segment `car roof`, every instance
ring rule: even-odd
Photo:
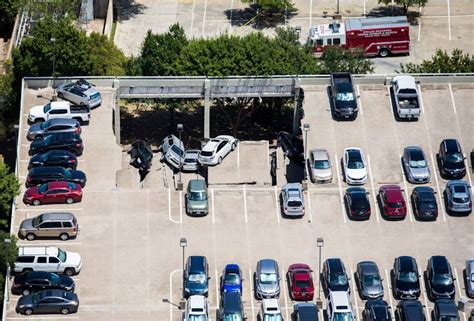
[[[310,152],[314,160],[329,160],[328,154],[327,150],[323,149],[311,149]]]
[[[449,299],[438,299],[437,301],[436,299],[435,305],[438,307],[440,314],[447,315],[457,315],[458,314],[456,305],[454,301]]]
[[[406,150],[410,155],[412,157],[417,156],[417,158],[424,159],[424,154],[421,148],[417,146],[409,146],[411,147],[407,147]]]
[[[45,213],[39,214],[42,216],[43,220],[70,220],[74,219],[74,215],[72,213],[66,212],[55,212],[51,213]]]
[[[350,187],[346,189],[346,192],[352,194],[357,193],[361,193],[366,194],[366,192],[365,188],[361,187]]]
[[[419,193],[425,192],[426,193],[434,193],[434,189],[428,186],[417,186],[419,187],[415,187],[414,190],[415,191]]]
[[[350,309],[350,302],[349,295],[347,291],[330,291],[330,299],[333,304],[334,310],[345,311],[343,310],[349,311]]]
[[[265,273],[269,273],[269,272],[273,273],[277,273],[278,272],[276,268],[277,263],[275,260],[271,259],[263,259],[259,261],[260,265],[260,272]]]
[[[403,196],[402,194],[401,187],[397,185],[384,185],[380,187],[385,193],[389,202],[398,202],[403,200]]]
[[[455,139],[446,139],[442,141],[445,146],[445,148],[448,153],[456,153],[460,151],[460,146],[457,140]]]
[[[225,271],[228,273],[240,273],[240,269],[239,265],[235,264],[227,264],[225,268]]]
[[[45,298],[46,297],[59,297],[63,298],[66,297],[70,298],[71,296],[67,294],[74,294],[63,290],[56,289],[52,289],[50,290],[44,290],[39,293],[41,293],[41,297]]]
[[[241,294],[238,292],[224,292],[222,295],[222,300],[223,302],[224,312],[230,312],[228,313],[235,312],[241,312]]]
[[[310,270],[310,269],[309,265],[302,263],[293,263],[295,264],[291,264],[288,269],[295,270]]]
[[[78,124],[79,123],[76,119],[64,118],[53,118],[46,121],[50,123],[50,124],[59,125],[69,125],[73,126]]]
[[[189,183],[190,189],[195,190],[200,190],[204,191],[206,188],[206,184],[205,180],[201,179],[193,179],[189,181]]]
[[[52,166],[50,167],[47,166],[43,167],[38,167],[32,168],[29,172],[29,176],[32,175],[39,175],[47,173],[47,174],[52,173],[62,173],[66,171],[63,167],[57,166]]]
[[[188,258],[190,266],[190,272],[200,272],[205,271],[206,258],[203,256],[189,256]]]
[[[415,78],[411,76],[407,75],[402,75],[398,76],[393,77],[393,81],[397,82],[399,87],[404,88],[416,89],[416,85]]]
[[[404,301],[400,301],[399,305],[406,314],[407,315],[406,320],[413,321],[418,320],[424,320],[422,305],[418,300],[402,300]]]
[[[70,183],[66,181],[56,181],[54,182],[49,182],[47,183],[48,187],[48,189],[63,188],[69,188],[68,184]]]
[[[328,266],[331,271],[331,273],[340,273],[344,272],[342,259],[338,258],[330,258],[328,259],[327,260]]]
[[[40,279],[49,279],[50,272],[40,271],[32,271],[25,274],[25,280]]]
[[[188,300],[189,302],[189,308],[190,306],[191,310],[196,309],[201,309],[203,310],[198,312],[206,313],[205,312],[205,297],[201,295],[192,295],[194,296],[190,296]],[[194,312],[194,313],[199,311],[191,311]]]
[[[397,259],[399,260],[400,270],[405,271],[413,271],[417,269],[415,267],[416,263],[416,262],[414,258],[410,256],[401,256]]]
[[[357,264],[360,266],[363,273],[366,274],[379,274],[378,268],[375,262],[369,261],[364,261]]]
[[[463,180],[450,180],[452,181],[448,181],[447,186],[450,186],[448,187],[453,188],[455,186],[462,186],[467,188],[470,187],[469,183]]]
[[[278,299],[263,299],[262,301],[262,305],[264,312],[269,312],[276,313],[280,311],[280,308],[278,303]]]
[[[214,138],[214,139],[209,140],[202,149],[202,151],[214,152],[214,151],[217,147],[222,141],[223,140],[219,139]]]
[[[432,256],[431,259],[433,270],[437,273],[449,273],[449,263],[446,257],[444,256]]]
[[[296,308],[300,315],[302,321],[303,320],[317,320],[318,318],[318,310],[317,306],[313,303],[306,302],[304,303],[300,303],[296,304]]]
[[[467,260],[466,263],[467,264],[471,267],[471,270],[474,269],[474,258],[471,258]]]

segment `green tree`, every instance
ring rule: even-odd
[[[256,4],[257,8],[260,10],[259,15],[266,17],[272,17],[280,15],[287,13],[292,13],[297,12],[294,3],[290,0],[243,0],[244,3]]]
[[[320,62],[320,66],[322,70],[321,74],[322,73],[343,72],[349,72],[355,74],[359,74],[372,73],[374,70],[374,66],[371,60],[366,59],[362,54],[362,51],[351,51],[338,47],[331,47],[326,49],[322,58]]]
[[[0,21],[7,23],[12,22],[15,18],[21,6],[21,0],[4,0],[0,1]]]
[[[5,228],[8,224],[8,221],[10,216],[11,204],[13,200],[20,192],[20,184],[14,173],[10,171],[7,165],[2,161],[0,161],[0,225],[3,225]]]
[[[4,231],[0,231],[0,249],[1,247],[0,256],[0,269],[3,273],[1,274],[5,275],[7,263],[12,269],[15,261],[18,255],[17,239],[15,235],[11,235]],[[11,242],[4,242],[9,239]]]
[[[378,0],[378,3],[381,4],[388,5],[394,3],[397,5],[402,7],[404,13],[407,14],[408,12],[409,7],[415,6],[419,6],[424,7],[428,1],[429,0]]]
[[[425,60],[420,64],[409,63],[400,65],[402,73],[465,73],[474,72],[474,60],[466,53],[459,49],[454,49],[450,54],[440,49],[437,49],[434,55],[429,60]]]

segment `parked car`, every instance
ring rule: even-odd
[[[333,176],[330,159],[327,150],[323,149],[312,149],[309,153],[308,163],[310,178],[313,183],[323,183],[332,181]]]
[[[199,163],[198,159],[199,153],[202,151],[198,150],[186,150],[182,168],[183,171],[191,172],[195,172],[199,170]]]
[[[209,272],[208,263],[206,257],[202,256],[189,256],[187,260],[184,272],[183,283],[184,297],[187,298],[191,296],[198,295],[203,295],[207,298],[209,287]]]
[[[301,183],[287,183],[282,187],[281,194],[281,206],[282,212],[284,216],[293,217],[300,217],[304,216],[305,212],[304,198]]]
[[[289,159],[301,164],[304,164],[304,158],[305,160],[304,151],[303,140],[298,136],[290,134],[286,132],[280,132],[277,137],[277,146],[281,147],[284,155],[289,158]]]
[[[423,307],[421,303],[417,300],[403,300],[398,303],[395,313],[395,320],[400,321],[427,321],[423,311]]]
[[[174,135],[168,135],[163,139],[161,144],[159,148],[163,154],[162,159],[166,160],[166,162],[175,168],[178,169],[182,167],[185,155],[185,150],[183,142]]]
[[[218,320],[225,321],[244,321],[245,317],[244,307],[243,306],[240,293],[236,292],[222,292],[218,313]]]
[[[308,302],[304,303],[298,303],[294,305],[294,308],[292,316],[294,321],[318,321],[318,309],[317,307],[314,303]]]
[[[348,215],[350,219],[357,220],[369,220],[371,213],[371,209],[370,202],[368,198],[368,192],[362,187],[351,187],[346,190],[344,198],[344,204]]]
[[[432,321],[460,321],[460,319],[457,307],[454,301],[449,299],[440,299],[435,301],[434,307],[432,313]]]
[[[81,134],[82,130],[80,124],[77,120],[73,119],[61,118],[54,118],[47,121],[39,123],[32,124],[28,130],[27,139],[29,140],[33,140],[37,138],[43,137],[49,134],[63,132],[70,132],[74,133]]]
[[[222,275],[220,279],[220,290],[221,294],[227,292],[238,292],[241,296],[242,294],[243,281],[242,274],[240,267],[236,264],[227,264],[224,269]]]
[[[54,246],[20,246],[18,252],[18,256],[14,264],[14,273],[22,273],[34,271],[41,271],[59,273],[69,276],[75,275],[80,273],[82,265],[81,257],[78,253],[66,251]]]
[[[23,203],[31,205],[35,205],[59,203],[64,203],[71,204],[75,202],[80,202],[82,199],[82,187],[78,184],[67,182],[61,181],[59,182],[51,182],[29,188],[25,193],[23,199]]]
[[[30,123],[43,122],[51,119],[58,118],[63,118],[73,119],[77,120],[80,124],[85,124],[89,122],[91,114],[90,113],[90,107],[88,106],[73,105],[69,102],[63,101],[52,101],[44,105],[42,105],[31,107],[28,117],[28,122]]]
[[[420,117],[421,111],[420,105],[418,99],[419,93],[418,95],[417,83],[414,77],[407,75],[401,75],[394,77],[391,83],[395,100],[396,110],[397,114],[399,118],[412,119],[417,119]]]
[[[346,119],[355,120],[357,116],[358,112],[357,96],[356,95],[354,89],[352,77],[350,73],[339,72],[337,73],[331,73],[331,94],[333,109],[333,113],[336,119],[341,119],[339,118]]]
[[[13,282],[12,289],[12,293],[19,295],[28,295],[32,293],[36,293],[45,290],[51,290],[55,289],[62,290],[69,292],[74,292],[75,288],[75,284],[74,280],[70,277],[65,275],[59,275],[51,272],[37,271],[31,271],[33,272],[23,273],[15,276]]]
[[[78,162],[76,155],[66,150],[52,150],[44,153],[37,154],[31,157],[29,163],[28,170],[31,170],[32,168],[39,167],[60,166],[64,168],[69,169],[76,170]]]
[[[147,171],[151,168],[153,160],[153,153],[151,148],[149,144],[142,140],[138,140],[133,142],[131,148],[128,153],[130,154],[130,164],[136,168],[142,171]]]
[[[424,273],[426,289],[429,299],[433,301],[444,298],[454,299],[455,295],[454,277],[453,276],[451,267],[448,260],[445,256],[432,256],[428,261],[426,270]]]
[[[238,140],[232,136],[226,135],[220,135],[216,137],[209,140],[200,152],[198,156],[198,160],[201,165],[214,165],[221,164],[223,159],[232,151],[234,151],[238,144]]]
[[[258,320],[263,321],[283,321],[283,319],[280,307],[278,301],[278,299],[263,299],[261,305],[258,315]]]
[[[382,213],[385,218],[394,219],[398,219],[403,220],[406,216],[407,210],[405,201],[400,186],[396,185],[382,185],[379,189],[378,200],[382,209]]]
[[[79,226],[75,217],[74,214],[65,212],[64,213],[56,212],[54,213],[44,213],[32,218],[25,219],[21,222],[18,233],[20,238],[25,238],[30,241],[40,237],[57,238],[64,240],[77,236],[79,232]]]
[[[436,220],[438,215],[438,210],[436,198],[435,196],[436,192],[432,188],[427,186],[421,187],[415,187],[411,195],[411,200],[413,207],[414,216],[420,220]]]
[[[326,295],[327,294],[332,291],[346,291],[350,293],[349,281],[344,264],[340,258],[329,258],[324,262],[322,271],[321,280],[322,285]]]
[[[446,139],[441,142],[438,154],[436,154],[441,176],[444,178],[453,179],[458,179],[463,178],[466,174],[466,167],[464,161],[465,158],[460,145],[456,139]]]
[[[31,156],[39,153],[43,153],[52,150],[66,150],[71,152],[78,156],[82,155],[84,147],[82,141],[81,137],[76,133],[56,133],[54,134],[50,134],[41,138],[38,138],[33,141],[30,146],[29,155]]]
[[[393,294],[396,299],[417,299],[420,295],[420,289],[419,274],[416,260],[412,257],[408,256],[402,256],[395,258],[392,271],[391,272],[391,281]]]
[[[369,300],[365,302],[365,307],[362,313],[362,321],[392,321],[391,314],[391,309],[387,302],[382,300]]]
[[[207,188],[206,181],[202,179],[193,179],[189,181],[186,194],[185,193],[186,207],[186,214],[194,216],[203,216],[207,215],[209,211],[208,200],[208,193]]]
[[[375,299],[379,299],[383,298],[384,292],[382,281],[384,280],[380,276],[379,270],[375,262],[369,261],[364,261],[357,264],[356,276],[356,280],[359,291],[359,294],[362,300]]]
[[[343,169],[345,180],[348,184],[353,185],[364,185],[367,181],[367,167],[363,151],[359,148],[353,147],[349,147],[344,150],[343,165]]]
[[[76,313],[79,306],[79,300],[77,294],[61,290],[45,290],[38,293],[27,295],[20,298],[17,303],[15,312],[27,315],[38,314],[49,314],[56,313],[65,315],[71,313]]]
[[[349,297],[349,293],[346,291],[330,291],[326,310],[327,314],[327,321],[338,321],[342,320],[347,321],[355,321],[355,317],[353,313],[351,302]]]
[[[65,181],[78,184],[83,188],[86,184],[86,176],[84,172],[76,170],[68,170],[62,167],[37,167],[30,170],[27,176],[25,183],[26,187],[30,187],[50,182],[61,181]]]
[[[279,298],[280,292],[280,274],[278,264],[275,260],[271,259],[262,259],[257,262],[256,271],[254,274],[255,296],[257,299],[272,298]]]
[[[201,295],[192,295],[186,302],[185,307],[185,311],[183,314],[183,321],[209,321],[209,307],[208,302],[206,297]]]
[[[425,183],[429,183],[430,179],[430,172],[427,160],[423,151],[421,147],[415,146],[410,146],[405,148],[402,158],[402,163],[404,171],[406,178],[409,182],[414,184]]]
[[[98,106],[102,103],[102,98],[100,92],[96,89],[94,85],[84,79],[80,79],[73,83],[66,84],[60,85],[57,89],[57,94],[59,98],[64,99],[79,105],[87,105],[93,108]]]
[[[455,180],[447,182],[444,192],[444,196],[446,208],[446,211],[451,214],[470,214],[472,211],[472,197],[471,186],[466,181],[460,180]]]
[[[290,297],[294,300],[308,301],[312,301],[314,296],[314,285],[310,267],[306,264],[300,263],[289,265],[287,274],[289,286]]]
[[[464,272],[466,288],[466,293],[468,297],[473,298],[474,298],[474,258],[473,258],[466,260],[466,266]]]

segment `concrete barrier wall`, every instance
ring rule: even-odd
[[[110,37],[112,33],[113,23],[113,0],[108,0],[108,4],[107,11],[105,18],[105,22],[103,31],[103,35],[105,35],[108,37]]]

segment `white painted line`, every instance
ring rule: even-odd
[[[420,17],[418,21],[418,26],[419,26],[418,30],[418,34],[417,41],[418,42],[420,41],[421,33],[421,29],[422,21],[421,16],[422,6],[420,6],[419,9],[419,17]]]
[[[240,144],[238,144],[237,147],[237,167],[240,167]]]
[[[392,298],[392,291],[391,286],[392,286],[390,282],[390,275],[387,269],[385,269],[386,282],[387,286],[387,290],[389,298],[390,308],[391,306],[392,311],[396,311],[394,309]]]
[[[182,222],[182,218],[181,216],[181,221],[177,221],[172,218],[171,201],[171,189],[168,189],[168,203],[169,219],[170,221],[177,224],[181,224]]]
[[[418,268],[418,272],[420,276],[419,278],[420,282],[421,289],[420,289],[423,294],[424,294],[423,296],[426,316],[428,316],[430,315],[428,309],[428,303],[426,289],[424,282],[424,276],[422,272]]]
[[[215,224],[215,210],[214,206],[215,202],[214,197],[215,199],[214,193],[214,189],[211,189],[211,202],[212,218],[212,223]]]
[[[312,12],[313,4],[313,0],[310,0],[309,18],[309,25],[308,29],[312,27]]]
[[[363,111],[361,99],[359,99],[358,103],[361,116],[362,114],[363,116]],[[360,98],[360,89],[359,85],[356,86],[357,90],[357,94]],[[364,1],[364,16],[365,14],[365,0]]]
[[[267,139],[266,143],[267,141],[267,150],[266,148],[267,152],[267,168],[270,172],[270,159],[269,146],[269,142]]]
[[[232,34],[232,30],[233,16],[233,0],[231,0],[230,13],[230,19],[229,30],[229,34]]]
[[[285,284],[282,286],[284,294],[283,292],[283,294],[285,303],[285,306],[286,320],[291,320],[289,316],[288,296],[287,289],[288,291],[286,284]],[[286,283],[285,271],[282,268],[281,270],[281,276],[284,281],[282,282],[285,283]]]
[[[447,5],[448,21],[448,28],[449,40],[450,42],[452,38],[451,35],[451,21],[450,4],[450,0],[447,0]]]
[[[20,208],[16,209],[17,213],[19,211],[46,211],[50,212],[53,211],[65,211],[69,212],[76,211],[81,211],[84,209],[80,208],[53,208],[45,207],[39,206],[41,207],[36,207]]]
[[[49,242],[47,241],[41,242],[21,241],[18,242],[18,245],[25,246],[56,246],[58,245],[58,241],[57,240],[53,240]],[[60,242],[62,248],[63,244],[65,246],[78,246],[82,245],[82,242],[71,242],[65,241],[64,243]]]
[[[196,0],[194,0],[193,3],[191,18],[190,36],[191,39],[193,36],[193,32],[194,18],[195,12]]]
[[[439,182],[435,166],[435,160],[433,154],[430,154],[434,170],[433,175],[434,176],[437,189],[437,191],[439,202],[439,206],[437,207],[441,208],[442,215],[443,217],[443,221],[446,222],[446,215],[444,207],[444,202],[443,202],[441,189],[439,185]]]
[[[214,285],[215,283],[216,302],[216,309],[218,308],[219,304],[218,300],[219,296],[219,284],[218,280],[219,280],[217,268],[216,267],[215,270],[215,280]],[[216,266],[217,267],[217,263]]]
[[[182,199],[183,201],[182,192],[183,191],[179,191],[179,198],[180,214],[180,221],[182,224],[183,220],[183,204]]]
[[[380,217],[377,200],[375,187],[374,184],[373,179],[373,175],[371,169],[370,155],[368,153],[367,155],[367,159],[369,172],[371,185],[372,194],[375,208],[375,212],[376,218],[377,223],[380,223]]]
[[[278,193],[277,188],[278,187],[274,186],[275,203],[276,209],[276,215],[278,224],[280,224],[280,207]]]
[[[337,172],[338,184],[339,188],[339,192],[341,204],[341,211],[343,218],[344,223],[347,223],[346,214],[344,208],[344,204],[342,188],[341,179],[341,174],[339,170],[339,167],[340,163],[337,154],[335,154],[335,157],[336,161],[335,165]]]
[[[248,220],[247,207],[246,192],[246,188],[244,184],[243,186],[243,190],[244,202],[244,209],[245,219],[245,223],[248,224]]]
[[[79,319],[79,317],[73,316],[29,316],[27,317],[6,317],[5,321],[6,320],[49,320],[68,319],[66,320],[75,319]]]
[[[207,0],[204,1],[204,6],[203,21],[201,37],[204,37],[205,26],[206,22],[207,6]]]
[[[20,160],[21,163],[29,163],[29,160]]]
[[[390,103],[390,110],[393,117],[395,117],[393,110],[393,105],[392,107],[391,99],[390,86],[387,86],[387,90]]]
[[[420,116],[424,109],[424,106],[422,97],[422,93],[420,84],[418,84],[418,91],[420,103]]]
[[[413,222],[413,216],[414,214],[412,212],[411,200],[408,193],[408,187],[407,182],[405,177],[404,172],[403,166],[401,162],[401,154],[399,154],[398,161],[400,164],[401,174],[403,181],[405,198],[406,206],[410,222]]]
[[[363,3],[363,15],[366,16],[366,0],[364,0]]]
[[[308,207],[310,219],[309,220],[311,223],[313,220],[312,214],[311,199],[310,193],[308,190],[307,193]]]
[[[458,269],[454,268],[455,276],[457,285],[457,289],[459,292],[459,297],[461,297],[463,292],[460,290],[462,289],[460,283],[458,276],[457,270]],[[466,314],[467,313],[461,313],[463,317],[464,321],[467,321]]]
[[[169,296],[168,300],[171,302],[173,301],[173,275],[177,272],[181,272],[182,274],[182,270],[180,268],[179,270],[175,270],[170,273],[169,281],[170,285],[170,289]],[[174,307],[170,302],[169,304],[169,308],[170,320],[173,320],[173,307]]]
[[[253,296],[254,298],[253,281],[252,272],[250,268],[249,269],[249,279],[248,279],[250,295],[249,298],[250,298],[252,314],[252,320],[255,321],[255,313],[254,302]]]
[[[455,102],[453,94],[452,87],[451,83],[448,84],[448,85],[450,93],[451,100],[453,109],[455,114],[457,114],[456,105],[455,107]]]

